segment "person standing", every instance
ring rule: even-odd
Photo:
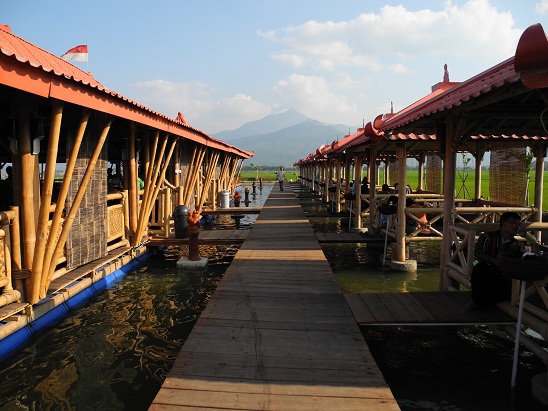
[[[277,176],[277,179],[279,183],[280,191],[283,191],[283,186],[285,178],[285,173],[284,168],[282,165],[279,170],[279,171],[276,172]]]

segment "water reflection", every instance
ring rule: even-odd
[[[440,244],[436,243],[432,244],[415,243],[410,246],[410,258],[417,260],[418,271],[411,273],[392,270],[388,266],[394,251],[394,244],[389,244],[386,251],[386,263],[383,267],[384,252],[384,243],[380,244],[372,243],[342,244],[323,244],[322,248],[343,292],[348,293],[389,292],[437,291],[439,287],[439,260]]]
[[[0,410],[17,410],[22,409],[55,410],[73,409],[82,410],[146,410],[165,378],[183,343],[189,334],[199,314],[204,308],[236,250],[229,247],[202,247],[200,253],[211,260],[207,270],[198,272],[177,270],[174,261],[186,251],[174,248],[166,250],[165,255],[153,257],[146,266],[133,271],[113,284],[106,290],[88,301],[50,329],[40,333],[39,337],[2,364],[0,392]]]

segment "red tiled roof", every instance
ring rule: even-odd
[[[3,74],[0,78],[0,83],[20,90],[47,98],[54,98],[110,114],[156,128],[181,137],[248,159],[253,154],[212,138],[200,130],[190,126],[186,120],[170,118],[133,101],[115,92],[109,90],[87,73],[68,62],[36,46],[13,34],[7,25],[0,25],[0,55],[16,60],[24,66],[16,67],[0,58],[0,70]],[[40,70],[54,77],[41,76],[36,78],[35,72],[30,72],[25,66]]]
[[[412,122],[429,115],[456,107],[473,98],[509,83],[513,83],[520,80],[520,76],[516,72],[514,68],[514,59],[513,57],[475,76],[470,79],[445,90],[440,89],[435,91],[396,114],[385,122],[380,128],[384,131],[396,128]]]

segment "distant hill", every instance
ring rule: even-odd
[[[331,144],[335,140],[341,140],[347,134],[356,132],[357,128],[339,124],[335,125],[323,123],[309,118],[295,110],[289,110],[283,113],[268,116],[260,120],[247,123],[235,130],[223,131],[212,136],[220,139],[247,151],[255,151],[255,156],[246,161],[245,165],[253,164],[258,166],[291,167],[293,163],[315,151],[321,145]]]
[[[270,133],[277,131],[284,128],[293,126],[309,119],[308,117],[293,109],[288,110],[278,114],[270,115],[259,120],[249,122],[237,128],[239,129],[222,131],[214,135],[214,137],[229,143],[235,143],[236,140],[245,137]]]

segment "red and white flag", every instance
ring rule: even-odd
[[[86,45],[79,45],[69,50],[64,54],[60,57],[64,60],[69,61],[74,61],[87,62],[88,60],[88,46]]]

